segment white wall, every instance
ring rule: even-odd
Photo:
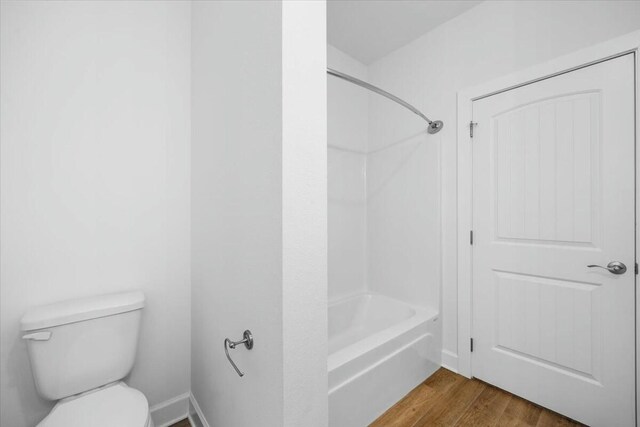
[[[368,149],[368,114],[369,92],[344,80],[329,76],[327,82],[328,106],[328,163],[329,277],[329,300],[364,291],[367,287],[366,282],[366,153]],[[363,80],[367,80],[367,67],[329,44],[327,50],[328,66]]]
[[[189,293],[189,156],[190,4],[183,2],[1,2],[1,266],[0,309],[1,315],[0,426],[34,426],[53,406],[37,397],[24,344],[20,339],[19,320],[28,307],[70,298],[134,289],[144,290],[146,297],[138,359],[128,383],[144,392],[152,405],[188,391],[190,374]]]
[[[210,426],[288,425],[326,425],[326,368],[326,132],[324,3],[255,2],[194,2],[192,18],[192,392]],[[235,360],[246,375],[240,379],[226,360],[223,349],[223,338],[239,339],[244,329],[251,329],[255,339],[254,350],[231,350]]]
[[[283,418],[282,263],[282,5],[278,2],[194,2],[192,6],[192,330],[192,392],[210,426],[279,425]],[[231,351],[235,361],[246,374],[242,379],[238,376],[226,359],[223,349],[223,338],[240,339],[245,329],[251,329],[255,339],[255,348],[249,352],[244,347]]]
[[[328,337],[327,300],[328,285],[327,242],[327,110],[326,1],[306,2],[283,1],[282,36],[282,87],[283,129],[282,152],[283,312],[284,419],[281,425],[287,427],[326,427],[328,423],[328,377],[327,373]]]
[[[640,28],[640,1],[586,1],[580,2],[558,1],[490,1],[481,4],[371,65],[368,70],[371,81],[414,104],[431,118],[444,120],[445,128],[439,134],[442,189],[442,304],[444,341],[443,361],[455,369],[457,351],[456,174],[456,91],[474,85]],[[413,136],[423,125],[417,119],[384,101],[372,100],[371,108],[370,131],[373,149]],[[428,211],[439,210],[437,190],[424,188],[417,192],[405,185],[405,197],[395,203],[409,203],[418,193],[429,199]],[[434,159],[416,168],[412,178],[406,181],[424,184],[425,180],[434,179],[430,174],[438,161]],[[430,269],[418,270],[414,279],[418,283],[427,283],[435,278]],[[414,221],[412,228],[418,233],[431,236],[433,232],[426,233],[424,227],[430,227],[430,220]],[[369,224],[374,221],[369,212]],[[434,233],[431,239],[438,239]]]

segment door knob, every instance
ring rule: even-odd
[[[627,268],[625,264],[621,262],[617,261],[612,261],[605,267],[597,265],[589,265],[586,267],[593,268],[601,268],[607,270],[613,274],[619,275],[624,274],[627,270]]]

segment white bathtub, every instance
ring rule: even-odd
[[[366,426],[434,372],[440,365],[440,350],[437,312],[376,294],[362,294],[329,303],[329,355],[328,360],[329,382],[329,427],[355,427]]]

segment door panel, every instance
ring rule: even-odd
[[[598,93],[585,93],[555,98],[534,103],[496,115],[493,119],[495,135],[496,169],[497,237],[501,239],[523,239],[538,242],[591,243],[593,225],[592,206],[598,183],[598,158],[591,155],[599,151],[600,144],[597,126],[600,101]]]
[[[593,308],[598,301],[597,293],[598,286],[591,283],[580,283],[521,274],[502,272],[496,272],[496,347],[505,352],[510,352],[524,359],[594,379],[598,378],[597,372],[601,371],[601,359],[598,354],[601,347],[598,338],[601,334],[601,325]]]
[[[633,425],[635,421],[635,332],[634,157],[634,56],[630,54],[475,101],[473,105],[473,120],[478,123],[473,137],[473,336],[472,371],[477,377],[572,418],[594,426]],[[597,264],[604,266],[615,260],[625,263],[629,271],[620,275],[586,265]]]

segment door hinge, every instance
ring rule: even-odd
[[[470,338],[470,351],[473,352],[474,350],[474,339],[472,338]]]
[[[474,126],[477,126],[477,123],[472,121],[470,121],[469,126],[470,133],[470,137],[473,138],[474,134]]]
[[[473,230],[470,230],[470,245],[473,245]]]
[[[638,275],[639,271],[638,263],[636,261],[635,266],[635,274]]]

